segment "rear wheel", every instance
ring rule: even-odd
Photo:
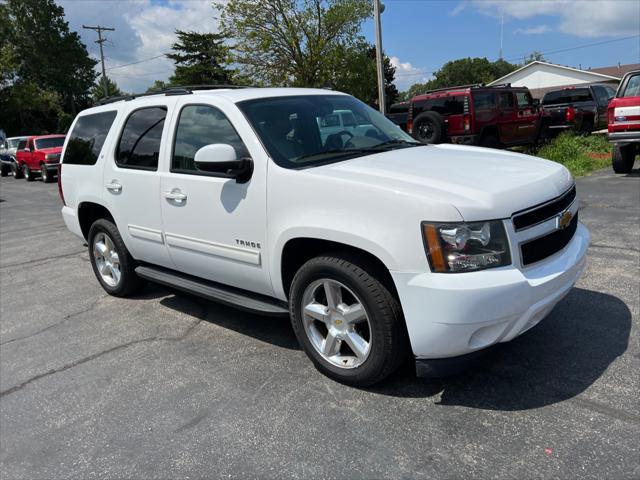
[[[4,177],[8,176],[8,174],[10,170],[9,166],[4,163],[1,163],[0,166],[0,176]]]
[[[417,116],[413,124],[413,131],[416,139],[423,143],[430,144],[440,143],[443,139],[444,135],[444,122],[441,115],[435,112],[425,112]]]
[[[397,369],[410,351],[400,305],[395,298],[375,275],[376,270],[362,259],[328,255],[311,259],[300,268],[293,280],[290,292],[290,310],[293,327],[299,342],[318,370],[337,381],[356,386],[367,386],[383,380]]]
[[[594,124],[594,120],[591,118],[588,118],[584,119],[581,125],[579,132],[579,134],[583,136],[587,136],[590,135],[593,130]]]
[[[612,159],[612,165],[615,173],[630,173],[634,164],[636,153],[636,146],[634,143],[629,145],[621,146],[615,145],[613,150]]]
[[[500,142],[497,136],[493,134],[490,134],[483,136],[480,142],[481,147],[498,149],[502,147],[501,146]]]
[[[11,166],[12,174],[13,172],[14,179],[21,179],[23,175],[23,173],[22,168],[16,163],[18,162],[13,162]]]
[[[103,289],[112,296],[127,296],[139,289],[145,283],[135,273],[135,261],[129,253],[122,239],[116,226],[110,221],[106,219],[99,219],[92,224],[89,233],[89,254],[94,272]]]
[[[28,166],[29,165],[24,164],[22,169],[23,177],[25,178],[27,182],[31,182],[34,180],[34,176],[32,171],[31,170]]]

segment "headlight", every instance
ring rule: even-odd
[[[422,231],[427,255],[432,272],[449,273],[473,271],[507,265],[511,263],[509,247],[505,230],[502,221],[490,221],[474,223],[422,223]]]

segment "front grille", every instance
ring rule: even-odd
[[[573,202],[576,196],[576,190],[574,185],[570,190],[566,192],[562,195],[551,201],[513,214],[513,224],[516,231],[530,227],[547,220],[552,217],[559,214],[568,208]]]
[[[522,265],[528,265],[537,262],[546,258],[563,249],[572,239],[576,231],[578,223],[578,214],[577,211],[567,228],[561,230],[557,230],[547,235],[525,243],[521,244],[520,249],[521,249]]]

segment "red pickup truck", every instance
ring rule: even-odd
[[[610,102],[608,108],[608,138],[614,145],[612,160],[613,169],[617,173],[630,173],[633,167],[636,155],[640,152],[640,69],[628,73],[624,76],[614,98]]]
[[[33,181],[38,172],[45,183],[51,182],[55,177],[60,159],[61,153],[65,138],[65,135],[43,135],[41,136],[31,136],[21,141],[16,152],[16,164],[18,175],[15,177],[23,176],[28,181]]]
[[[413,97],[410,102],[407,123],[407,131],[415,138],[424,143],[437,143],[446,142],[475,145],[496,148],[534,143],[538,137],[540,125],[540,115],[539,102],[534,101],[527,87],[516,87],[506,84],[498,86],[470,85],[435,90]]]

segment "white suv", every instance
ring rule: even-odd
[[[91,261],[97,279],[108,293],[119,297],[133,293],[145,279],[265,315],[289,314],[300,344],[319,370],[335,379],[354,385],[370,385],[388,376],[412,353],[420,373],[431,372],[494,344],[509,341],[537,324],[569,292],[584,268],[590,234],[578,220],[578,204],[572,175],[557,163],[510,152],[464,146],[419,144],[385,117],[349,95],[324,90],[263,88],[191,90],[178,88],[159,94],[135,97],[85,110],[76,117],[64,146],[60,180],[64,222],[72,232],[88,242]],[[357,127],[335,131],[335,114],[347,115]]]

